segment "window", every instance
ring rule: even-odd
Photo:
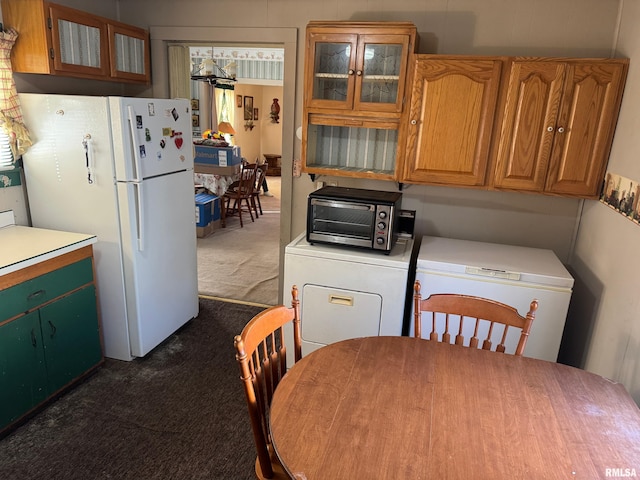
[[[9,138],[7,134],[0,128],[0,170],[8,169],[13,168],[13,157],[9,142]]]
[[[234,94],[232,89],[215,87],[215,94],[216,104],[218,115],[218,123],[225,121],[234,124],[234,110],[233,106],[234,98]]]

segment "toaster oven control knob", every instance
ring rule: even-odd
[[[379,245],[383,245],[385,243],[385,239],[381,237],[379,237],[376,239],[376,243]]]
[[[386,228],[386,224],[383,222],[379,222],[377,225],[378,229],[380,230],[384,230]]]
[[[381,219],[385,219],[387,217],[387,213],[384,211],[380,211],[379,214],[379,218]]]

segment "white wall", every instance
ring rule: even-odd
[[[260,145],[261,141],[261,127],[260,122],[253,122],[254,128],[249,130],[245,130],[244,109],[235,107],[235,123],[234,127],[236,131],[235,144],[240,146],[242,155],[247,161],[252,162],[261,157]],[[234,92],[234,105],[235,103],[235,95],[248,96],[253,97],[253,102],[254,108],[260,108],[262,100],[262,91],[263,87],[258,85],[236,84]],[[258,115],[262,115],[261,111]]]
[[[278,86],[264,86],[262,93],[262,101],[260,111],[260,117],[259,121],[261,130],[261,154],[282,154],[282,125],[283,99],[283,88]],[[270,115],[270,110],[274,98],[277,98],[281,109],[281,116],[278,123],[272,123]]]
[[[567,352],[568,357],[589,370],[623,383],[640,405],[640,298],[638,287],[640,283],[640,226],[636,224],[599,202],[589,202],[584,209],[572,265],[579,283],[574,296],[575,307],[571,310],[570,325],[573,340],[572,350]],[[640,181],[640,135],[640,118],[638,114],[640,107],[640,31],[637,27],[640,22],[640,3],[635,0],[624,0],[618,47],[620,54],[631,58],[630,67],[608,170],[635,181]]]

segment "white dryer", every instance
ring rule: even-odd
[[[454,293],[481,296],[514,306],[523,317],[527,313],[532,299],[538,299],[539,305],[526,346],[524,356],[556,362],[567,314],[574,280],[552,250],[469,241],[437,237],[423,236],[417,258],[415,279],[420,281],[422,299],[434,293]],[[514,351],[520,334],[512,329],[507,339],[507,350]],[[436,328],[441,333],[444,329],[444,322]],[[414,325],[410,321],[410,335],[413,335]],[[457,322],[451,328],[457,329]],[[496,338],[494,344],[500,341]]]
[[[304,233],[290,243],[285,250],[283,305],[291,305],[290,288],[297,284],[301,306],[302,330],[302,356],[325,345],[350,338],[382,335],[401,336],[408,311],[409,275],[412,270],[412,253],[414,242],[413,238],[399,238],[388,256],[378,251],[331,245],[309,244]],[[292,362],[293,349],[287,344],[289,366]],[[292,337],[288,328],[285,333],[287,341]]]

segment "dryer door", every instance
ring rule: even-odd
[[[382,298],[379,294],[365,293],[351,290],[330,288],[322,286],[308,284],[304,286],[301,316],[301,332],[303,342],[308,342],[325,345],[347,339],[368,336],[375,336],[379,335],[380,322],[382,310]]]

